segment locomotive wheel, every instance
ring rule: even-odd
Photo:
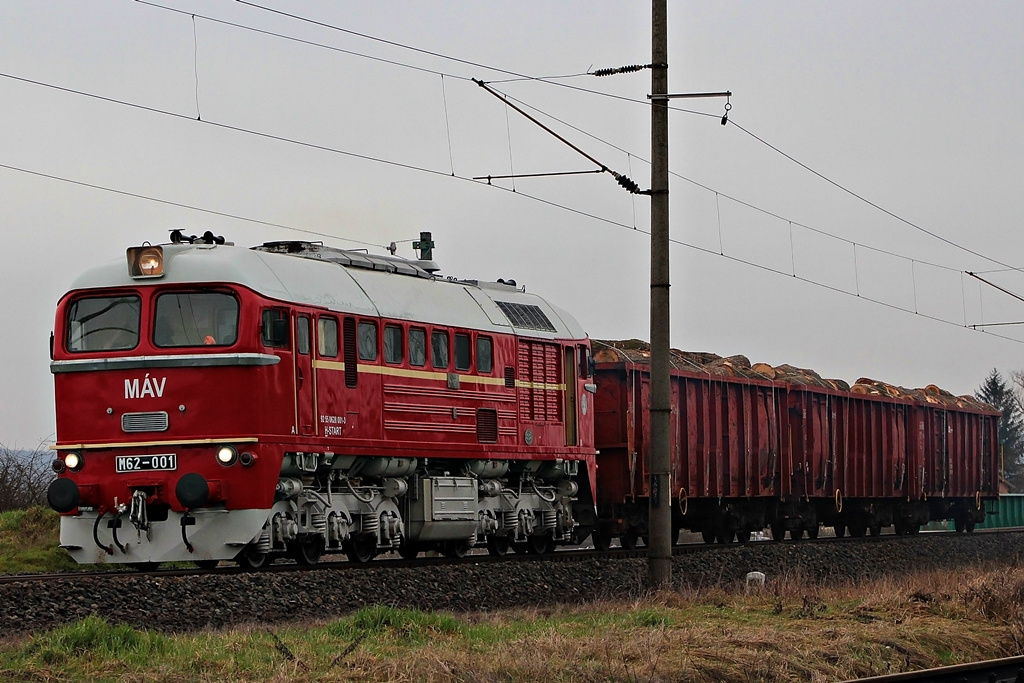
[[[751,530],[743,530],[736,533],[736,537],[739,543],[744,544],[749,542],[751,537]]]
[[[324,551],[324,541],[322,537],[313,537],[313,538],[295,542],[291,549],[291,555],[298,564],[306,566],[316,565]]]
[[[729,530],[725,530],[720,532],[717,536],[717,542],[720,544],[730,544],[734,541],[735,535],[733,531]]]
[[[154,562],[139,562],[135,563],[130,563],[129,566],[136,571],[143,572],[148,572],[155,571],[158,567],[160,563]]]
[[[267,564],[268,554],[263,552],[260,552],[255,544],[251,544],[244,547],[236,557],[235,562],[240,566],[247,569],[258,569]]]
[[[418,544],[407,539],[404,540],[398,551],[399,555],[404,559],[408,560],[412,560],[416,558],[421,550]]]
[[[542,555],[554,551],[554,543],[550,534],[543,535],[535,535],[528,537],[526,544],[528,553],[536,555]]]
[[[797,541],[801,540],[804,534],[804,530],[801,528],[792,528],[790,531],[790,536],[792,540]]]
[[[807,530],[807,537],[812,540],[818,539],[820,528],[819,526],[815,526]]]
[[[487,547],[489,555],[499,557],[507,555],[511,547],[511,542],[509,536],[492,536],[487,537]]]
[[[774,523],[770,526],[773,541],[780,542],[785,538],[786,531],[781,523]]]
[[[879,536],[881,532],[881,525],[873,525],[869,527],[870,536],[875,537]]]
[[[612,537],[608,531],[599,526],[592,534],[592,540],[596,550],[602,551],[606,551],[611,547]]]
[[[219,560],[197,560],[193,562],[197,568],[207,570],[216,568],[219,564]]]
[[[701,533],[702,539],[705,544],[711,544],[715,543],[716,539],[716,533],[712,530],[702,530]]]
[[[864,537],[866,529],[866,526],[860,523],[849,525],[849,533],[851,537],[855,537],[857,538]]]
[[[834,527],[834,533],[836,538],[843,538],[846,534],[846,525],[842,524],[835,524]]]
[[[464,557],[470,549],[470,544],[468,540],[452,540],[441,542],[439,550],[443,556],[456,559]]]
[[[638,544],[639,534],[635,529],[628,529],[620,538],[620,542],[623,549],[630,550],[635,550]]]
[[[376,554],[376,538],[371,535],[360,535],[349,539],[346,543],[346,548],[345,553],[350,562],[359,563],[364,563],[368,562],[374,558]]]

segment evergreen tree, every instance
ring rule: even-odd
[[[1006,478],[1016,491],[1024,491],[1024,414],[1021,409],[1021,403],[1018,397],[996,369],[993,369],[975,395],[980,400],[990,404],[1002,411],[999,429],[999,441],[1002,448]]]

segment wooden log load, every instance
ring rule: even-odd
[[[684,371],[706,373],[710,376],[750,378],[795,385],[815,386],[858,395],[884,396],[953,407],[979,409],[995,409],[972,396],[957,396],[933,384],[923,388],[911,389],[868,378],[859,378],[852,386],[841,379],[825,379],[815,371],[786,364],[775,366],[762,362],[751,364],[747,357],[740,355],[723,357],[713,353],[684,351],[677,349],[670,349],[670,361],[673,368]],[[650,344],[639,339],[619,340],[600,340],[592,339],[593,353],[595,362],[628,362],[645,365],[650,363]]]

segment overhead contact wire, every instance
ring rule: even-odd
[[[385,245],[358,240],[337,235],[300,228],[290,225],[271,222],[166,199],[109,187],[6,164],[0,162],[0,168],[79,186],[143,200],[209,214],[255,224],[284,229],[306,234],[329,238],[362,245],[387,249]]]
[[[0,77],[82,96],[128,107],[265,138],[406,169],[473,182],[478,182],[471,179],[435,170],[296,140],[230,125],[208,121],[200,121],[185,115],[148,106],[90,93],[0,72]],[[767,266],[736,257],[718,253],[712,250],[672,239],[673,243],[760,269],[789,277],[836,292],[863,299],[882,306],[958,327],[959,324],[934,316],[913,311],[881,300],[854,294],[840,288],[796,275],[791,275]],[[1,167],[90,187],[191,209],[243,220],[247,218],[122,191],[0,164]],[[634,231],[632,226],[518,191],[518,195],[586,217]],[[252,222],[335,238],[331,235],[302,230],[289,226],[258,221]],[[1024,341],[982,330],[975,330],[993,336],[1024,345]],[[649,235],[649,231],[636,229],[638,231]]]

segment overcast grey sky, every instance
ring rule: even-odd
[[[485,185],[472,176],[588,170],[593,166],[468,80],[505,81],[510,75],[559,76],[650,61],[650,5],[637,2],[400,2],[354,3],[253,0],[255,4],[425,51],[417,52],[229,0],[160,0],[179,14],[130,0],[0,2],[0,219],[4,336],[0,368],[0,443],[27,448],[55,437],[47,344],[55,304],[78,272],[94,263],[121,258],[129,245],[166,241],[169,229],[212,230],[245,247],[268,240],[310,238],[345,248],[415,239],[421,230],[432,230],[444,274],[473,278],[510,277],[572,312],[595,338],[648,337],[649,202],[622,191],[608,174],[527,179]],[[672,237],[672,246],[673,345],[807,367],[851,382],[865,376],[913,387],[934,383],[959,394],[974,392],[989,371],[1024,369],[1023,326],[987,327],[1010,340],[967,329],[967,325],[1024,320],[1024,304],[961,273],[979,270],[999,286],[1024,295],[1023,259],[1024,81],[1024,4],[1017,2],[669,2],[670,90],[677,92],[732,90],[732,125],[721,126],[722,100],[680,102],[670,119]],[[649,187],[649,70],[627,75],[495,83],[501,91],[537,109],[545,122],[607,166]],[[336,48],[301,43],[211,20],[238,24]],[[765,142],[820,173],[840,188],[789,160]]]

